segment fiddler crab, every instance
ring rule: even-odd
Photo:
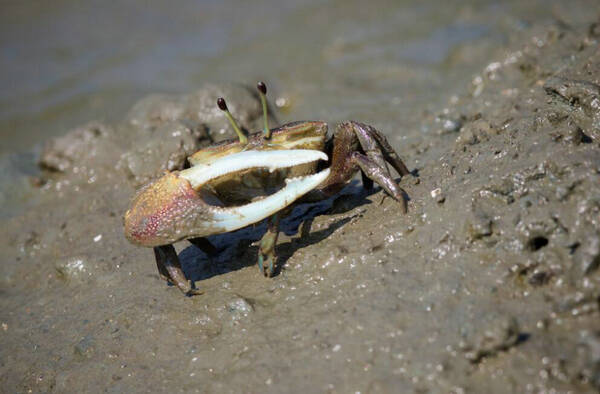
[[[124,230],[126,238],[133,244],[153,248],[160,277],[179,288],[187,296],[202,294],[184,275],[173,243],[186,239],[209,255],[213,255],[218,251],[205,237],[237,230],[268,218],[267,231],[261,239],[258,254],[259,271],[268,278],[274,275],[275,247],[279,232],[279,219],[289,212],[294,202],[314,202],[328,198],[337,193],[351,180],[357,171],[361,170],[364,188],[371,189],[374,181],[397,201],[402,212],[407,212],[407,195],[390,174],[386,161],[403,177],[411,173],[383,135],[371,126],[352,121],[340,123],[331,137],[327,136],[327,124],[319,121],[304,121],[289,123],[273,129],[269,128],[267,118],[266,85],[260,81],[257,86],[263,109],[264,130],[245,136],[231,115],[223,98],[218,98],[217,103],[238,135],[238,139],[224,141],[198,151],[188,158],[191,167],[180,171],[166,172],[162,177],[143,186],[135,195],[124,217]]]

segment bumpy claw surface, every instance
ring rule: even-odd
[[[126,212],[124,220],[125,235],[131,243],[143,246],[157,246],[170,244],[187,237],[186,229],[193,227],[193,222],[198,222],[206,227],[210,221],[210,213],[198,194],[191,186],[189,182],[177,173],[166,172],[164,176],[149,184],[139,191],[132,201],[131,208]],[[214,233],[218,233],[221,229],[215,226]]]

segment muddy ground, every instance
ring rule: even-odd
[[[214,105],[217,96],[228,96],[230,109],[247,129],[260,129],[260,104],[252,90],[240,85],[208,85],[186,96],[153,95],[138,102],[121,122],[110,124],[91,122],[49,142],[39,156],[41,175],[30,179],[39,195],[34,205],[4,220],[0,233],[3,264],[0,273],[0,384],[6,392],[168,392],[595,392],[600,389],[600,25],[556,23],[532,28],[526,37],[500,54],[465,87],[444,94],[450,104],[419,114],[421,131],[403,143],[390,139],[417,177],[406,177],[400,182],[411,198],[408,215],[400,214],[397,203],[378,189],[367,194],[357,179],[337,197],[319,204],[298,206],[286,223],[277,249],[279,272],[274,279],[263,279],[256,267],[256,241],[266,229],[263,225],[210,239],[224,251],[213,259],[187,243],[177,245],[186,272],[206,294],[188,299],[159,279],[151,250],[129,245],[122,235],[122,216],[135,189],[162,171],[183,168],[187,154],[231,134],[224,118]],[[309,233],[298,231],[302,222],[312,222]],[[388,135],[402,132],[381,128]]]

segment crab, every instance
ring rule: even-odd
[[[124,230],[126,238],[135,245],[153,248],[159,275],[163,279],[176,286],[187,296],[202,294],[184,274],[173,244],[186,239],[209,255],[217,254],[217,250],[205,237],[237,230],[267,219],[267,231],[259,242],[258,259],[259,270],[264,276],[273,277],[275,269],[275,247],[279,232],[279,222],[296,202],[315,202],[336,195],[360,170],[364,188],[371,189],[374,181],[398,202],[400,212],[406,213],[408,197],[392,176],[386,163],[390,164],[402,178],[411,173],[388,142],[384,135],[371,126],[354,121],[342,122],[328,138],[327,123],[319,121],[299,121],[270,129],[267,122],[266,87],[261,81],[258,86],[264,114],[264,127],[261,131],[247,135],[240,130],[221,97],[217,103],[224,112],[238,135],[238,139],[225,141],[202,149],[188,158],[191,167],[180,171],[166,172],[162,177],[145,185],[137,192],[124,216]]]

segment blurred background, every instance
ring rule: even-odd
[[[279,105],[288,108],[291,117],[331,120],[341,120],[351,116],[376,123],[390,114],[410,119],[416,109],[427,109],[439,97],[446,99],[445,91],[468,80],[514,32],[527,28],[531,23],[554,19],[569,6],[569,14],[586,12],[586,7],[571,7],[569,2],[532,0],[528,1],[349,1],[345,0],[217,1],[210,0],[169,2],[150,0],[124,2],[82,1],[2,1],[0,17],[1,70],[0,75],[0,156],[5,162],[7,153],[28,152],[51,137],[92,119],[112,122],[121,118],[134,102],[150,92],[191,92],[206,82],[244,82],[253,85],[259,78],[269,84],[272,99],[279,97]]]

